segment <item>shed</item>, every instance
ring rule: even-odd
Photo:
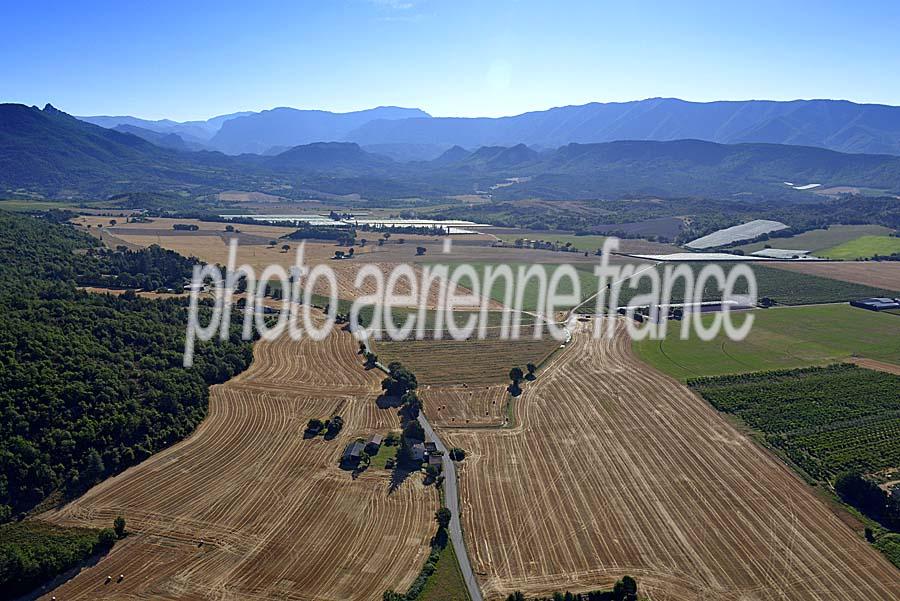
[[[877,311],[892,309],[900,309],[900,299],[883,297],[876,297],[850,301],[850,305],[854,307]]]
[[[383,440],[383,436],[379,434],[374,434],[368,441],[366,445],[366,449],[372,453],[377,452],[382,444]]]

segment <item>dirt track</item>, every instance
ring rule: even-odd
[[[444,430],[448,443],[465,449],[468,455],[462,466],[463,522],[475,572],[479,574],[486,598],[501,598],[515,589],[531,594],[556,590],[585,590],[607,586],[624,574],[635,575],[644,594],[655,601],[883,600],[900,599],[900,573],[836,517],[792,472],[744,437],[687,388],[645,366],[631,354],[629,340],[620,333],[613,342],[592,340],[583,323],[568,348],[554,357],[516,403],[518,427],[510,430]]]
[[[72,504],[41,517],[62,524],[108,527],[116,515],[124,514],[131,535],[105,558],[53,592],[57,599],[376,599],[388,588],[405,590],[423,565],[434,528],[433,513],[439,505],[435,489],[422,487],[420,476],[413,475],[389,495],[389,472],[370,469],[355,480],[336,463],[346,443],[356,437],[400,428],[395,410],[375,407],[379,377],[363,371],[352,336],[339,331],[323,343],[281,341],[271,344],[258,344],[252,369],[228,383],[211,389],[210,414],[192,437],[96,487]],[[306,423],[311,417],[327,418],[337,411],[346,423],[337,440],[302,439]],[[123,583],[114,582],[118,574],[126,574]],[[112,584],[103,584],[107,575],[115,576]]]

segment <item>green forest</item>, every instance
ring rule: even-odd
[[[94,239],[67,226],[55,224],[43,219],[0,212],[0,252],[4,259],[0,267],[0,522],[19,517],[50,497],[60,501],[77,494],[106,477],[115,474],[188,435],[206,415],[209,385],[224,381],[247,367],[253,358],[251,344],[240,340],[236,329],[229,341],[202,344],[190,370],[181,367],[186,317],[186,301],[176,299],[161,301],[142,299],[131,293],[118,296],[88,294],[75,287],[106,273],[112,280],[140,282],[149,277],[156,283],[189,277],[192,262],[154,249],[137,252],[97,251]],[[162,270],[152,262],[162,256]]]

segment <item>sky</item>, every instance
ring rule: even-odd
[[[239,111],[287,106],[344,112],[382,105],[418,107],[436,116],[501,116],[565,105],[669,97],[698,101],[753,99],[835,98],[900,106],[900,3],[894,0],[706,2],[641,2],[498,0],[337,0],[235,3],[193,1],[31,2],[0,1],[0,101],[53,106],[75,115],[130,115],[150,119],[192,120]]]

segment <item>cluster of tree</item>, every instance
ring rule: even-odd
[[[125,524],[123,518],[117,518],[114,527],[100,530],[79,528],[62,528],[42,521],[30,520],[0,525],[0,600],[13,599],[28,592],[56,575],[79,565],[91,556],[108,550],[118,538],[124,536]]]
[[[173,224],[173,229],[177,231],[198,231],[200,226],[193,224],[175,223],[177,224]]]
[[[834,489],[844,501],[855,507],[867,516],[892,530],[900,531],[900,494],[890,494],[871,480],[858,473],[846,472],[837,477],[834,484]]]
[[[536,378],[535,374],[537,367],[534,363],[528,363],[526,367],[527,371],[527,376],[520,367],[516,366],[510,369],[508,376],[511,381],[509,388],[509,392],[515,396],[517,396],[522,393],[521,386],[522,379],[533,380]]]
[[[296,240],[303,240],[308,239],[319,240],[336,241],[343,245],[352,245],[355,243],[356,233],[355,229],[350,227],[332,226],[314,226],[307,224],[301,224],[295,231],[282,237],[289,239]],[[257,224],[261,222],[256,221]]]
[[[148,248],[134,251],[121,246],[114,250],[102,248],[90,248],[85,258],[79,262],[77,266],[80,272],[77,277],[77,282],[81,285],[98,286],[116,288],[138,288],[146,290],[155,290],[161,288],[181,288],[185,282],[190,280],[193,268],[199,261],[195,258],[186,258],[176,252],[153,245]]]
[[[354,248],[350,247],[347,251],[338,250],[334,252],[334,259],[339,260],[344,259],[348,259],[353,257],[355,253]]]
[[[190,434],[207,412],[209,386],[224,381],[246,368],[252,360],[252,344],[241,340],[237,317],[229,340],[198,344],[192,369],[182,367],[186,300],[151,301],[128,294],[118,296],[89,294],[75,289],[78,276],[98,266],[113,271],[112,255],[106,253],[90,256],[81,251],[93,245],[93,239],[71,228],[28,217],[0,212],[0,337],[0,523],[31,508],[55,491],[68,498],[110,475],[115,474]],[[200,312],[208,317],[211,307],[203,305]]]
[[[389,239],[391,233],[398,234],[420,235],[429,236],[443,236],[448,235],[447,228],[439,226],[418,226],[406,225],[402,226],[396,225],[389,226],[390,232],[384,232],[387,236],[383,236],[385,240]],[[355,226],[361,231],[372,231],[376,232],[385,230],[387,226],[376,225],[365,223]]]
[[[564,592],[556,592],[549,596],[528,598],[519,590],[507,596],[507,601],[638,601],[637,584],[634,578],[626,575],[616,582],[612,591],[593,591],[581,593]]]
[[[330,440],[336,437],[343,427],[344,423],[341,415],[333,415],[330,419],[322,420],[315,418],[309,420],[305,431],[305,435],[312,437],[318,436],[319,434],[324,433],[326,439]]]

